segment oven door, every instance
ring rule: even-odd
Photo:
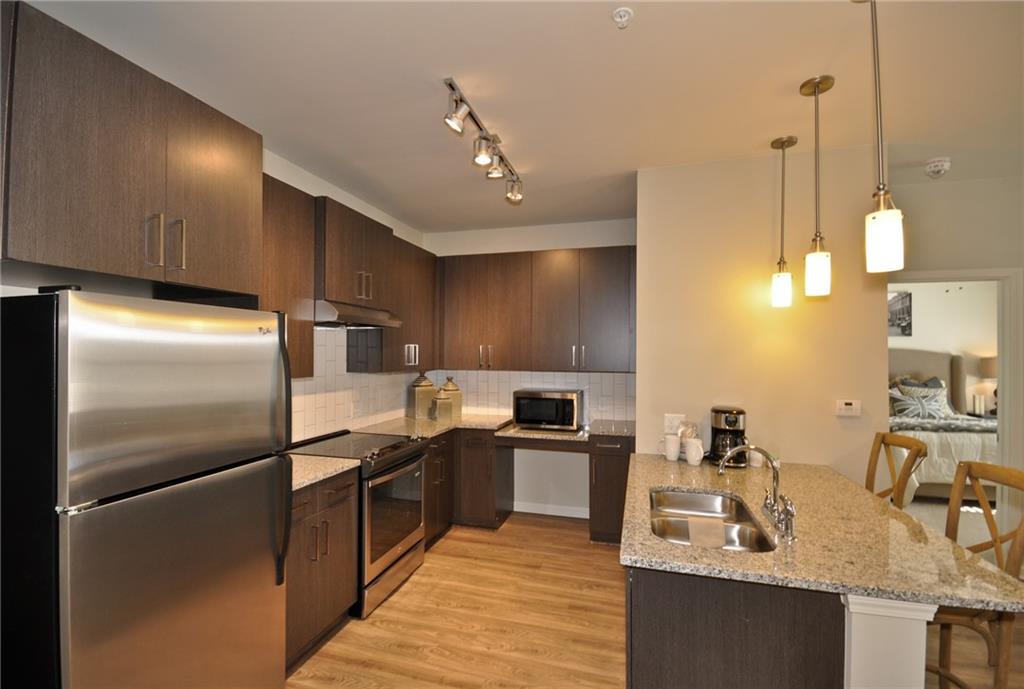
[[[423,468],[423,456],[386,473],[366,479],[363,483],[363,586],[367,585],[380,575],[384,570],[424,537],[423,504],[424,483]]]

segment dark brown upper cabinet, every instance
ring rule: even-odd
[[[263,259],[262,286],[260,290],[260,309],[282,311],[287,314],[287,344],[293,379],[313,376],[314,333],[313,335],[315,197],[267,175],[263,175]]]
[[[497,254],[445,257],[442,261],[443,273],[443,304],[444,310],[443,347],[444,367],[450,369],[469,369],[530,370],[531,255],[527,253]]]
[[[631,314],[635,261],[632,246],[544,251],[534,252],[533,258],[532,301],[532,361],[534,371],[567,371],[624,372],[631,370],[632,350],[635,338]]]
[[[393,240],[393,261],[389,281],[392,311],[402,320],[402,326],[395,329],[383,329],[383,371],[427,371],[436,367],[434,342],[436,317],[435,310],[436,257],[431,253],[396,236]]]
[[[379,309],[390,309],[388,281],[392,278],[393,234],[391,229],[370,218],[327,197],[317,197],[318,274],[316,283],[326,300]]]
[[[262,137],[31,6],[17,4],[8,139],[8,213],[4,231],[4,257],[44,264],[251,294],[260,288]]]

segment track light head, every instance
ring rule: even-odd
[[[448,112],[444,118],[445,124],[455,132],[461,135],[464,129],[464,121],[470,112],[470,108],[460,97],[453,93],[452,95]]]
[[[506,183],[506,197],[509,202],[517,204],[523,200],[523,185],[521,180],[517,179],[509,179]]]
[[[489,179],[499,179],[504,177],[504,170],[501,164],[501,158],[499,153],[495,152],[492,155],[492,162],[486,173],[486,177]]]
[[[491,140],[482,135],[476,138],[474,142],[474,155],[473,160],[476,165],[484,166],[489,165],[492,161],[491,149],[492,145]]]

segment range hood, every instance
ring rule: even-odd
[[[389,311],[330,301],[322,299],[316,299],[314,307],[314,322],[317,327],[365,327],[396,328],[401,327],[402,321]]]

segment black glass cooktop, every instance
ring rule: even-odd
[[[301,454],[354,459],[362,459],[372,452],[377,451],[382,452],[392,446],[398,446],[406,444],[409,440],[409,436],[365,433],[354,432],[341,435],[297,447],[289,450],[290,454]]]

